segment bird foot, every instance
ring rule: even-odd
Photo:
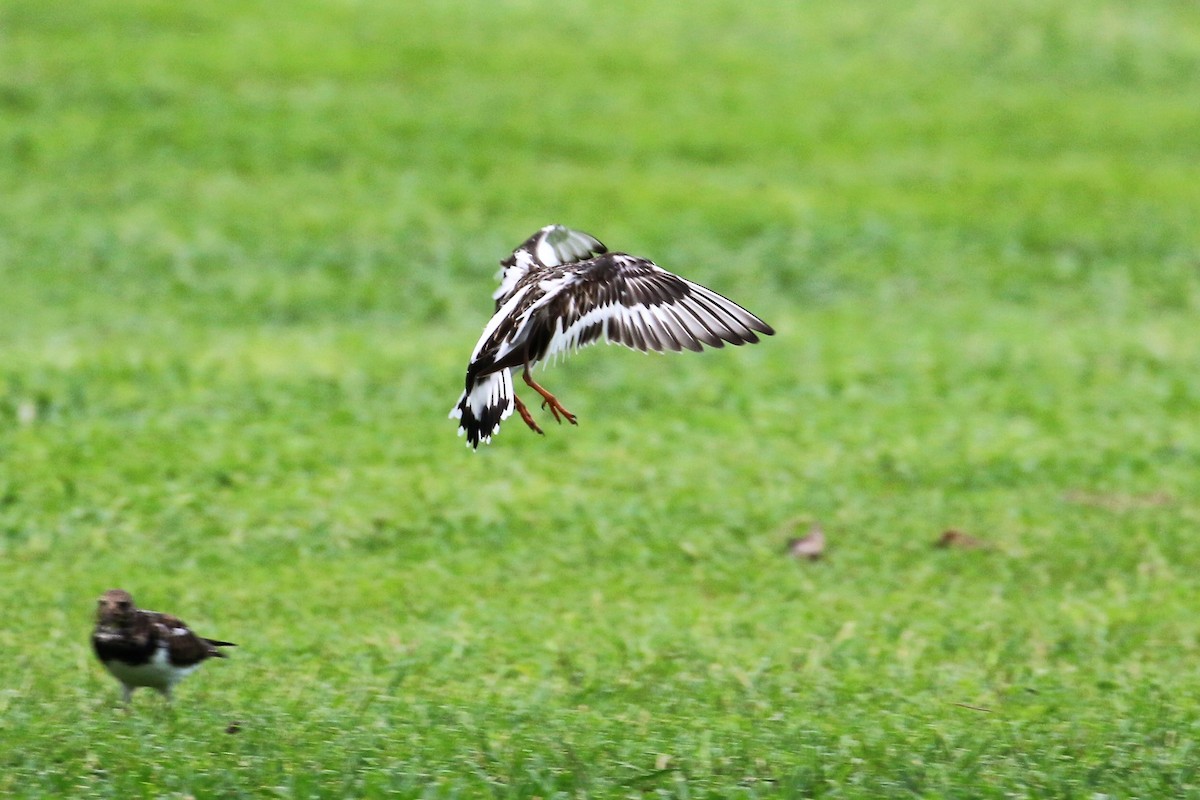
[[[530,412],[523,402],[514,393],[514,399],[516,408],[521,418],[532,431],[540,435],[545,435],[542,429],[533,418]]]
[[[549,409],[557,422],[561,424],[563,417],[573,425],[577,425],[577,417],[562,406],[555,396],[551,395],[545,395],[542,405],[543,409]]]
[[[556,397],[532,379],[528,362],[523,373],[523,378],[527,385],[536,391],[543,397],[542,408],[546,410],[547,406],[557,422],[561,423],[564,417],[573,425],[577,425],[576,416],[563,407]]]

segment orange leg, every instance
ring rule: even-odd
[[[555,419],[561,424],[562,418],[566,418],[572,425],[577,425],[576,416],[563,407],[555,396],[535,382],[530,373],[530,365],[526,363],[523,377],[526,383],[544,398],[543,408],[548,406]]]
[[[516,409],[527,426],[533,431],[538,434],[544,435],[543,431],[540,427],[534,420],[531,414],[526,406],[514,392],[513,397]]]

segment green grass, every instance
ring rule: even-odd
[[[178,3],[161,0],[0,1],[0,671],[0,795],[37,797],[1200,797],[1200,616],[1196,612],[1200,550],[1200,172],[1200,10],[1188,2],[853,3],[415,2]],[[446,418],[489,307],[495,263],[539,225],[569,223],[737,298],[780,331],[759,347],[668,358],[595,347],[544,374],[581,424],[534,437],[511,419],[489,448],[470,454]],[[140,692],[129,715],[87,645],[94,596],[113,585],[242,647],[180,685],[173,709]],[[821,520],[831,540],[828,560],[797,565],[779,552],[793,521]],[[990,540],[992,551],[935,551],[929,545],[949,526]]]

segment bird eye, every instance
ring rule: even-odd
[[[119,601],[118,605],[121,610],[127,610],[130,606],[129,601]]]

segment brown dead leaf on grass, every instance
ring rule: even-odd
[[[969,550],[992,549],[992,545],[980,539],[955,529],[946,529],[934,544],[935,547],[946,549],[960,549]]]
[[[810,529],[808,534],[802,537],[789,538],[786,545],[786,552],[797,559],[818,560],[823,556],[826,544],[826,539],[823,530],[819,524],[814,523]]]

